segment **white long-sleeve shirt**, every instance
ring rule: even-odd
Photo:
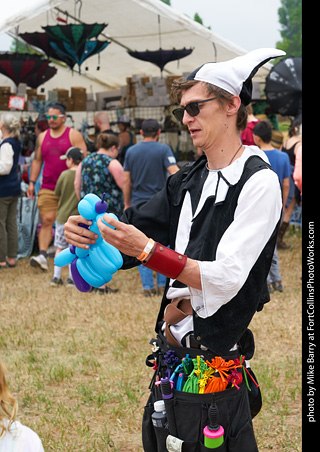
[[[12,168],[14,160],[13,161],[14,156],[14,152],[12,147],[10,143],[6,142],[0,147],[0,175],[5,175],[9,174]]]
[[[272,170],[261,170],[254,174],[245,184],[240,194],[234,216],[234,220],[225,232],[220,241],[216,251],[216,261],[198,261],[201,276],[202,290],[198,290],[190,287],[180,288],[170,287],[166,297],[170,299],[183,298],[190,298],[192,306],[200,317],[205,318],[212,315],[223,305],[227,303],[236,295],[245,282],[252,268],[272,234],[280,216],[282,207],[281,190],[278,177]],[[224,200],[227,194],[229,185],[225,181],[232,185],[236,184],[241,177],[246,160],[253,155],[259,155],[263,160],[268,162],[266,155],[255,146],[247,146],[241,157],[224,169],[216,170],[209,170],[209,174],[204,184],[198,206],[194,215],[195,216],[199,213],[208,197],[216,194],[216,203]],[[190,195],[187,191],[183,204],[180,216],[176,238],[175,250],[180,253],[184,253],[188,244],[193,217],[192,212]],[[189,316],[177,325],[169,327],[172,333],[178,341],[193,329],[193,317]],[[222,174],[217,188],[218,176],[218,171]],[[171,279],[170,284],[174,283]]]

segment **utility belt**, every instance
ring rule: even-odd
[[[149,386],[150,394],[144,410],[142,429],[143,445],[145,452],[204,452],[212,450],[208,445],[204,432],[205,427],[210,426],[212,422],[210,412],[218,413],[216,417],[216,424],[222,426],[223,432],[222,443],[215,447],[216,452],[258,452],[252,425],[252,418],[261,410],[261,396],[258,384],[252,370],[245,367],[245,357],[240,355],[238,350],[232,351],[225,356],[219,357],[211,350],[203,350],[199,348],[189,348],[170,343],[171,337],[165,337],[160,331],[155,339],[151,339],[152,354],[147,357],[146,364],[154,369],[154,374]],[[154,422],[155,402],[164,400],[166,421],[165,426],[160,426]],[[181,300],[178,305],[166,311],[164,319],[168,325],[172,324],[171,315],[178,315],[176,307],[181,308]],[[189,309],[184,301],[182,308]],[[187,310],[184,314],[189,315]]]
[[[178,358],[183,359],[188,353],[190,358],[195,358],[199,355],[205,360],[210,360],[216,357],[217,355],[215,352],[209,349],[202,349],[200,344],[194,340],[192,341],[194,346],[190,348],[184,347],[180,345],[174,345],[159,331],[157,335],[157,340],[153,339],[149,342],[152,346],[154,341],[164,354],[168,352],[166,351],[172,350]],[[221,357],[226,360],[235,359],[240,357],[239,350],[235,350],[227,353]]]
[[[166,307],[163,319],[165,323],[165,338],[161,333],[159,339],[162,341],[164,349],[174,349],[177,354],[177,356],[182,354],[181,358],[186,355],[185,350],[192,350],[192,354],[196,353],[199,354],[199,350],[201,350],[201,354],[206,351],[196,339],[193,334],[189,335],[188,338],[191,346],[183,348],[171,333],[170,326],[175,325],[183,320],[189,315],[193,315],[193,311],[190,299],[181,298],[173,301]],[[240,355],[238,351],[234,350],[223,356],[226,359],[237,359]],[[217,355],[214,351],[206,350],[209,352],[206,356],[213,357]],[[198,352],[193,352],[194,348]]]

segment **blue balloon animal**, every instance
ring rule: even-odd
[[[99,235],[99,237],[94,245],[90,245],[89,249],[84,249],[76,247],[72,245],[58,254],[54,261],[55,265],[62,267],[71,264],[71,272],[75,285],[79,291],[86,292],[90,291],[91,287],[100,287],[111,280],[114,273],[123,265],[123,260],[120,252],[114,247],[106,242],[101,236],[99,229],[96,222],[101,218],[104,223],[110,227],[102,218],[108,206],[105,200],[105,193],[101,200],[96,194],[88,194],[78,203],[78,211],[85,219],[93,221],[90,227],[84,224],[78,224]],[[113,218],[118,219],[115,214],[109,213]]]

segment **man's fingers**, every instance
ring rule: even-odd
[[[123,223],[117,220],[111,216],[107,214],[104,214],[103,219],[104,222],[109,224],[109,225],[114,227],[116,229],[121,230],[122,228]]]
[[[92,222],[83,218],[82,216],[71,216],[65,224],[64,228],[65,230],[65,237],[68,243],[69,243],[80,248],[88,249],[89,245],[94,244],[99,236],[95,233],[78,224],[82,223],[84,225],[91,226]]]

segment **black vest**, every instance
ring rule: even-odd
[[[223,306],[212,316],[205,318],[200,318],[194,311],[194,336],[203,345],[220,355],[225,355],[238,342],[245,332],[255,312],[261,310],[264,304],[270,300],[266,280],[269,271],[276,242],[278,223],[274,231],[251,271],[245,283],[236,296]],[[192,166],[185,167],[169,179],[166,188],[145,204],[132,207],[133,211],[126,211],[126,222],[133,224],[155,240],[167,245],[174,247],[179,218],[186,190],[190,192],[192,208],[194,212],[200,197],[201,190],[207,175],[205,168],[206,158],[202,157]],[[194,218],[190,233],[190,239],[185,254],[190,258],[202,261],[213,261],[216,257],[216,250],[222,236],[233,220],[239,196],[244,185],[251,176],[262,169],[268,169],[272,171],[271,167],[258,156],[252,156],[246,161],[242,175],[237,184],[229,187],[225,200],[219,203],[215,203],[216,196],[212,196],[207,199],[200,213]],[[158,317],[156,329],[157,331],[163,318],[165,307],[171,302],[164,294]],[[175,286],[184,286],[180,282],[174,281]],[[220,172],[217,177],[223,177]],[[164,216],[160,215],[164,211]]]

